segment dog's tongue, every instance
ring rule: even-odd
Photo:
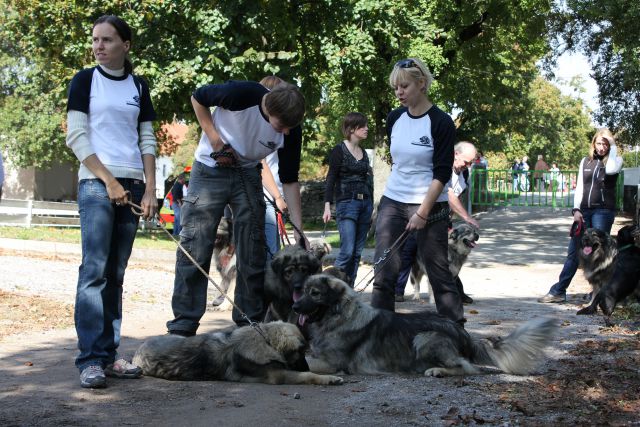
[[[475,248],[476,244],[477,243],[473,241],[469,241],[470,247]]]
[[[299,326],[303,327],[307,319],[307,315],[301,314],[298,317],[298,322]]]
[[[592,253],[592,247],[591,247],[588,246],[583,248],[583,253],[586,255],[590,255],[588,254]]]
[[[302,293],[299,291],[294,291],[292,297],[293,297],[293,301],[296,302],[302,297]]]

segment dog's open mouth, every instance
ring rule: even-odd
[[[298,319],[298,325],[301,327],[305,325],[307,323],[312,323],[316,321],[317,321],[320,316],[320,312],[321,310],[320,308],[316,308],[315,310],[310,313],[304,314],[299,314]]]
[[[293,301],[294,303],[298,301],[303,295],[303,293],[299,290],[294,290],[292,295]]]
[[[472,249],[476,246],[476,243],[477,242],[466,239],[463,239],[463,243],[468,247]]]

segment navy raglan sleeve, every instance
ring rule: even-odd
[[[94,68],[85,69],[75,74],[71,81],[68,94],[67,111],[72,110],[79,111],[89,115],[90,93]]]
[[[209,107],[217,106],[232,111],[240,111],[260,104],[263,97],[269,90],[257,82],[239,81],[229,81],[222,84],[216,84],[201,86],[192,93],[197,102],[204,106]]]
[[[134,77],[137,84],[140,84],[141,88],[140,113],[138,119],[139,122],[143,122],[154,121],[156,118],[156,113],[153,107],[152,102],[150,96],[150,91],[148,85],[144,79],[138,77]]]
[[[325,193],[324,202],[328,202],[331,203],[334,199],[334,189],[342,163],[342,149],[341,145],[337,145],[330,153],[329,162],[329,167],[326,178],[325,189]]]
[[[297,126],[290,130],[289,134],[284,136],[284,146],[278,150],[278,160],[279,170],[278,172],[281,183],[293,183],[298,182],[299,178],[298,177],[301,157],[302,139],[302,133],[301,126]]]
[[[454,156],[454,148],[456,136],[456,128],[451,117],[441,110],[436,108],[430,114],[432,122],[432,136],[434,140],[433,175],[433,179],[437,179],[445,185],[451,178]]]
[[[407,109],[403,107],[394,110],[389,113],[387,117],[386,124],[387,142],[389,146],[391,143],[391,137],[393,126],[398,119]]]

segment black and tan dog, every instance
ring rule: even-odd
[[[198,381],[214,380],[274,384],[299,384],[340,385],[343,381],[340,377],[309,372],[304,356],[307,344],[299,329],[294,325],[283,322],[274,322],[266,324],[259,324],[260,331],[253,326],[247,326],[188,337],[183,337],[176,335],[165,335],[152,338],[144,342],[135,353],[133,362],[142,368],[144,375],[152,376],[169,380]]]
[[[640,232],[637,226],[625,226],[619,230],[616,239],[616,250],[617,254],[612,263],[607,264],[607,266],[613,265],[613,272],[610,274],[610,278],[604,282],[598,292],[594,296],[590,305],[579,310],[577,314],[581,315],[585,314],[589,315],[596,314],[598,306],[602,310],[607,325],[611,324],[610,316],[618,303],[628,297],[635,293],[636,297],[640,297],[640,247],[636,246],[635,242],[637,237]],[[608,261],[609,257],[605,255],[604,260]]]
[[[432,312],[398,313],[374,308],[362,301],[361,296],[342,281],[327,275],[320,274],[311,277],[305,282],[303,295],[294,304],[293,308],[300,316],[300,320],[309,326],[312,357],[307,359],[312,372],[323,373],[345,372],[351,374],[417,373],[429,376],[462,375],[480,373],[478,365],[494,366],[507,373],[524,375],[530,373],[541,359],[555,329],[555,321],[551,319],[536,319],[522,325],[508,336],[493,343],[472,338],[459,324]]]
[[[592,287],[592,297],[590,303],[593,303],[595,297],[603,286],[612,278],[615,269],[616,259],[618,252],[616,240],[608,233],[595,228],[589,228],[585,230],[580,239],[578,251],[578,258],[586,279]]]
[[[304,282],[309,276],[321,272],[321,262],[315,254],[298,245],[288,246],[274,254],[272,261],[265,274],[265,298],[269,305],[264,322],[279,320],[297,323],[297,316],[292,309],[293,302],[301,296]]]

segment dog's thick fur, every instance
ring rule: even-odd
[[[373,308],[361,300],[360,296],[345,283],[333,277],[321,274],[310,277],[305,283],[303,296],[294,303],[294,309],[308,325],[310,331],[312,357],[307,359],[312,372],[325,373],[345,372],[351,374],[418,373],[430,376],[461,375],[480,373],[478,365],[494,366],[507,373],[526,375],[530,373],[541,359],[555,329],[555,321],[551,319],[537,319],[520,326],[508,336],[492,344],[472,338],[460,325],[433,312],[399,313]]]
[[[449,267],[454,281],[458,277],[460,270],[479,238],[479,234],[477,228],[465,222],[460,222],[453,227],[448,236],[448,255]],[[426,270],[417,258],[412,267],[410,278],[414,288],[414,299],[419,301],[420,297],[420,284],[422,277],[426,275]],[[433,303],[433,293],[429,285],[429,301]]]
[[[233,298],[234,294],[237,274],[235,247],[233,243],[233,223],[231,219],[223,217],[221,220],[217,230],[216,239],[213,252],[213,259],[215,262],[216,268],[221,277],[220,288],[228,295]],[[229,300],[225,298],[223,294],[216,290],[218,294],[217,298],[211,304],[217,306],[215,310],[224,311],[232,310],[233,306]]]
[[[284,248],[276,253],[265,273],[265,296],[268,306],[265,322],[276,320],[287,321],[291,323],[297,323],[298,316],[291,308],[294,302],[302,293],[304,281],[310,276],[321,272],[321,262],[316,253],[307,251],[302,246],[293,245]]]
[[[585,314],[596,314],[598,306],[602,310],[607,325],[611,324],[610,317],[617,304],[624,299],[634,293],[640,297],[640,248],[635,245],[635,237],[639,232],[638,227],[634,226],[625,226],[618,231],[616,240],[617,246],[616,250],[617,254],[612,262],[613,268],[610,279],[603,283],[589,306],[583,308],[576,313],[580,315]],[[604,257],[605,262],[609,262],[609,257]],[[596,266],[593,270],[598,270]]]
[[[587,228],[581,238],[578,246],[578,258],[586,279],[592,287],[592,297],[590,302],[592,303],[602,287],[612,278],[615,268],[616,258],[618,253],[616,240],[608,233],[595,228]]]
[[[275,384],[307,384],[334,385],[343,384],[340,377],[310,373],[304,357],[306,342],[296,326],[282,322],[274,322],[266,324],[258,324],[262,334],[251,325],[228,330],[187,337],[167,335],[152,338],[143,343],[134,355],[133,362],[142,368],[144,375],[172,380],[195,381],[215,380]]]

